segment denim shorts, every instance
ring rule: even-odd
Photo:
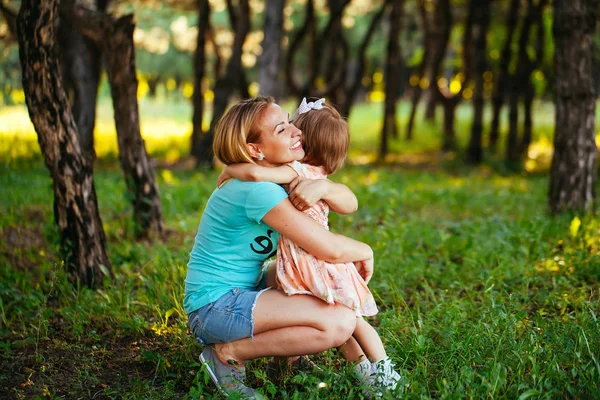
[[[259,295],[270,288],[262,289],[258,288],[254,289],[246,289],[234,288],[214,302],[212,302],[188,314],[188,321],[190,329],[199,343],[205,345],[219,343],[225,343],[244,338],[253,337],[254,327],[254,319],[253,312]]]

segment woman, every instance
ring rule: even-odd
[[[356,208],[356,198],[346,187],[325,180],[312,184],[302,181],[303,192],[288,195],[282,187],[270,182],[244,182],[233,179],[214,191],[208,202],[202,218],[188,264],[184,305],[189,318],[190,328],[199,341],[206,345],[200,357],[215,384],[225,393],[233,391],[253,398],[255,391],[243,385],[245,361],[266,356],[295,356],[320,352],[346,343],[356,327],[356,318],[352,310],[344,306],[332,306],[312,296],[305,295],[287,296],[281,291],[265,289],[272,279],[262,268],[263,261],[275,254],[279,232],[315,256],[333,262],[355,262],[366,281],[373,273],[373,253],[369,245],[331,232],[293,206],[301,208],[314,197],[326,200],[334,211],[351,212]],[[225,164],[252,162],[265,166],[278,166],[302,159],[304,155],[300,139],[302,133],[290,123],[288,114],[267,96],[241,101],[231,108],[220,120],[215,132],[214,151],[217,158]]]

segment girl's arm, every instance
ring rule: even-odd
[[[347,186],[333,182],[327,179],[303,179],[288,165],[277,167],[265,167],[248,163],[240,163],[226,166],[219,176],[217,186],[219,187],[228,179],[235,178],[244,181],[270,181],[279,184],[290,184],[289,190],[291,203],[299,210],[303,211],[311,207],[320,200],[326,201],[332,210],[340,214],[349,214],[355,212],[358,207],[358,201],[355,195]]]
[[[284,199],[277,205],[264,215],[262,221],[316,257],[334,263],[372,260],[368,264],[372,266],[373,252],[370,246],[362,242],[329,231],[307,215],[297,210],[288,199]]]
[[[226,166],[226,167],[219,176],[217,185],[219,186],[227,180],[231,178],[235,178],[244,181],[270,181],[279,184],[289,184],[294,178],[298,176],[296,172],[289,166],[285,165],[277,167],[265,167],[249,163],[240,163]]]
[[[326,201],[330,207],[332,211],[342,214],[349,214],[355,212],[358,207],[358,201],[355,195],[347,186],[333,182],[327,179],[308,180],[297,177],[290,183],[289,192],[289,196],[290,200],[295,207],[301,211],[303,211],[311,207],[320,200]]]

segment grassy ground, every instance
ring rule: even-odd
[[[536,132],[535,172],[504,173],[492,158],[486,167],[470,168],[437,153],[436,127],[420,124],[415,143],[393,142],[392,149],[403,151],[384,165],[362,165],[376,147],[378,107],[362,106],[350,120],[353,130],[353,163],[331,178],[349,185],[360,199],[360,211],[348,217],[332,216],[332,230],[372,244],[378,265],[371,286],[381,310],[372,320],[405,378],[404,393],[408,398],[600,398],[600,224],[595,215],[563,215],[552,218],[546,212],[548,181],[541,159],[552,119],[546,112]],[[57,232],[52,217],[51,182],[24,123],[0,125],[6,137],[0,155],[0,398],[210,398],[217,396],[197,361],[201,348],[189,335],[181,302],[188,255],[202,210],[217,180],[215,171],[159,168],[157,173],[168,237],[158,243],[135,242],[123,178],[113,156],[108,106],[100,108],[99,145],[106,149],[96,169],[95,182],[115,276],[96,291],[69,286],[57,255]],[[332,351],[314,357],[326,372],[318,375],[285,375],[271,383],[264,374],[265,359],[250,363],[248,381],[271,398],[357,398],[361,395],[348,369]],[[173,105],[166,117],[146,120],[144,127],[154,127],[145,138],[154,155],[169,161],[186,152],[187,106]],[[460,141],[465,142],[469,113],[463,108],[458,127]],[[12,109],[0,115],[0,123],[21,120],[22,110]],[[142,103],[142,115],[153,115],[161,106]],[[337,369],[339,376],[327,373]]]

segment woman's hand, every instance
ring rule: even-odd
[[[367,284],[368,284],[372,277],[374,270],[374,258],[372,257],[368,259],[355,262],[354,263],[359,273],[363,278]]]
[[[292,203],[298,210],[303,211],[313,206],[320,200],[324,198],[328,192],[328,184],[326,180],[320,179],[316,180],[308,179],[304,179],[298,176],[292,180],[289,185],[289,198]]]

